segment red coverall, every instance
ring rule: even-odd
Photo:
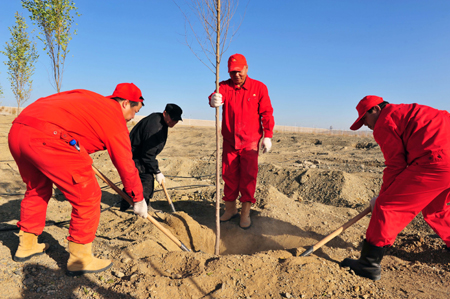
[[[222,176],[225,183],[223,201],[234,201],[241,194],[240,202],[256,202],[254,195],[256,188],[256,182],[258,170],[258,160],[259,144],[264,132],[264,137],[272,138],[274,125],[273,110],[268,93],[267,87],[261,82],[247,77],[245,82],[240,88],[234,85],[231,79],[226,81],[220,82],[219,92],[223,97],[222,133],[223,137],[222,172]]]
[[[386,167],[383,176],[383,183],[374,207],[366,236],[367,241],[373,245],[380,247],[393,244],[396,237],[417,214],[422,211],[424,219],[449,247],[450,245],[450,206],[446,205],[450,202],[450,114],[446,111],[437,110],[431,107],[415,104],[388,104],[381,112],[373,130],[374,137],[384,155]]]
[[[68,240],[85,245],[93,241],[99,223],[101,192],[91,165],[93,161],[88,154],[106,149],[119,173],[127,193],[131,195],[135,202],[143,199],[142,185],[136,168],[132,158],[129,134],[120,104],[116,101],[86,90],[73,90],[39,99],[24,109],[14,121],[8,137],[10,150],[19,168],[21,176],[27,187],[25,196],[21,203],[21,217],[17,225],[22,231],[40,235],[44,229],[48,202],[52,194],[52,184],[56,185],[63,193],[72,206],[72,212]],[[72,138],[79,143],[80,151],[68,143]]]

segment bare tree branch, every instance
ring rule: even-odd
[[[216,55],[216,49],[215,47],[216,41],[215,37],[216,33],[216,4],[217,0],[200,0],[184,1],[185,4],[190,14],[183,10],[181,6],[174,0],[173,1],[182,13],[185,19],[185,43],[198,60],[200,60],[211,72],[215,73]],[[231,20],[235,14],[240,0],[221,0],[221,13],[220,26],[222,30],[220,33],[220,48],[219,63],[221,62],[222,54],[228,50],[229,46],[235,35],[242,25],[243,17],[239,22],[235,30],[230,31]],[[201,51],[196,51],[188,36],[192,36],[199,47]],[[197,27],[201,27],[203,31],[197,29]],[[201,36],[198,32],[202,32]],[[203,53],[202,56],[199,52]]]
[[[181,8],[174,0],[175,3],[183,14],[185,18],[185,38],[186,44],[196,57],[215,74],[216,80],[216,91],[219,91],[219,74],[221,58],[224,49],[227,49],[231,40],[227,40],[232,17],[236,10],[238,0],[192,0],[186,3],[192,13],[202,26],[205,36],[201,36],[197,33],[195,23]],[[220,108],[216,106],[216,202],[216,233],[215,254],[219,256],[220,238],[220,166],[219,162],[220,156],[220,132],[219,130]],[[207,60],[212,66],[212,68],[201,59],[187,38],[187,26],[189,28]],[[232,36],[236,33],[235,31]]]

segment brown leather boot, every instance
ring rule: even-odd
[[[71,276],[75,276],[82,275],[86,273],[96,273],[104,271],[108,269],[112,266],[112,262],[109,260],[104,260],[96,258],[92,255],[92,242],[87,244],[80,244],[69,241],[68,248],[70,255],[67,264],[67,275]]]
[[[17,262],[24,262],[30,259],[34,256],[41,255],[49,248],[49,244],[45,243],[38,243],[37,240],[38,236],[32,233],[25,232],[21,230],[19,233],[19,238],[20,242],[17,250],[13,259]]]
[[[238,216],[238,211],[236,205],[236,201],[225,201],[225,210],[224,214],[220,217],[220,222],[226,222]]]
[[[248,229],[250,228],[252,224],[250,216],[251,207],[252,203],[250,202],[243,202],[242,204],[241,211],[240,222],[239,226],[243,229]]]

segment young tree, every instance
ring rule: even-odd
[[[31,76],[33,75],[35,68],[35,64],[38,57],[35,44],[30,41],[29,36],[26,30],[28,27],[26,24],[25,19],[17,12],[15,13],[16,25],[9,29],[12,36],[9,43],[6,41],[5,51],[1,51],[7,58],[8,60],[4,62],[8,69],[8,78],[11,83],[11,87],[17,102],[17,109],[16,114],[18,114],[21,106],[29,99],[32,88],[32,83]]]
[[[222,55],[228,48],[233,38],[240,26],[240,22],[234,31],[230,33],[231,20],[235,13],[239,3],[239,0],[186,0],[187,8],[193,13],[193,17],[190,17],[189,13],[182,10],[181,6],[175,3],[183,13],[189,30],[185,29],[185,40],[186,44],[196,57],[212,72],[216,75],[216,79],[218,79],[221,59]],[[187,31],[191,32],[201,51],[203,55],[199,54],[192,43],[189,39],[190,34]],[[200,23],[204,32],[200,32],[196,30],[197,25],[196,21]],[[202,57],[206,58],[207,63]]]
[[[3,96],[3,92],[1,84],[0,85],[0,98],[4,97]],[[1,103],[1,102],[0,101],[0,103]]]
[[[69,52],[68,45],[72,38],[72,24],[74,23],[75,16],[81,16],[77,13],[77,9],[73,0],[22,0],[22,6],[31,13],[30,18],[37,27],[40,28],[42,36],[37,36],[44,44],[44,51],[46,50],[51,60],[51,64],[53,73],[53,81],[55,89],[59,92],[61,91],[62,82],[66,57]],[[77,34],[74,29],[73,34]]]
[[[203,53],[211,65],[206,64],[194,49],[192,45],[188,40],[187,33],[185,35],[187,44],[196,57],[212,71],[215,75],[216,91],[219,91],[219,72],[221,59],[222,55],[227,48],[238,28],[229,37],[229,31],[231,20],[236,10],[238,4],[238,0],[192,0],[188,4],[189,9],[193,12],[196,19],[201,23],[201,28],[204,30],[203,35],[196,31],[196,27],[193,20],[184,12],[178,4],[177,5],[183,13],[186,21],[197,42],[200,46]],[[216,233],[215,254],[219,256],[220,234],[220,201],[221,197],[220,186],[220,107],[217,107],[215,115],[216,139]]]
[[[3,92],[1,84],[0,85],[0,98],[3,98]],[[2,103],[0,100],[0,107]],[[0,108],[1,110],[1,106]]]

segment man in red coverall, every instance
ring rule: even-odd
[[[340,266],[352,268],[357,275],[375,280],[380,279],[381,275],[380,263],[387,247],[393,245],[396,237],[418,213],[422,212],[424,219],[441,238],[449,249],[450,242],[450,182],[450,115],[447,111],[439,110],[424,105],[412,104],[389,104],[380,97],[376,96],[365,96],[356,107],[359,117],[350,128],[357,131],[363,124],[373,130],[374,139],[379,145],[385,159],[386,167],[383,174],[383,183],[378,196],[371,201],[372,206],[372,215],[361,252],[361,256],[358,260],[345,259]]]
[[[240,200],[242,204],[239,227],[247,230],[251,225],[250,212],[251,204],[257,202],[254,196],[258,169],[258,161],[259,143],[263,137],[262,148],[264,153],[270,151],[272,145],[271,141],[274,125],[273,110],[266,86],[261,82],[247,77],[248,67],[246,59],[242,54],[234,54],[229,58],[228,63],[229,80],[220,82],[219,92],[211,94],[209,98],[211,107],[218,107],[223,105],[222,130],[223,139],[222,176],[225,183],[224,191],[225,211],[220,219],[222,223],[238,216],[236,204],[237,196],[241,194]]]
[[[122,83],[117,86],[112,96],[105,97],[93,92],[79,89],[60,93],[39,99],[24,109],[14,121],[8,137],[10,150],[18,166],[21,176],[27,187],[25,196],[21,203],[21,215],[18,223],[20,243],[14,257],[15,261],[23,262],[36,255],[43,254],[49,245],[37,243],[37,238],[44,230],[47,206],[52,193],[52,184],[56,185],[73,207],[71,217],[68,240],[68,249],[70,256],[67,265],[68,275],[77,275],[104,271],[112,266],[111,261],[94,258],[92,254],[92,244],[99,223],[101,192],[92,168],[92,160],[89,154],[106,149],[119,173],[126,191],[134,201],[135,214],[147,218],[147,206],[143,198],[143,191],[138,172],[132,159],[131,147],[126,122],[132,119],[143,105],[143,97],[138,87],[131,83]]]

